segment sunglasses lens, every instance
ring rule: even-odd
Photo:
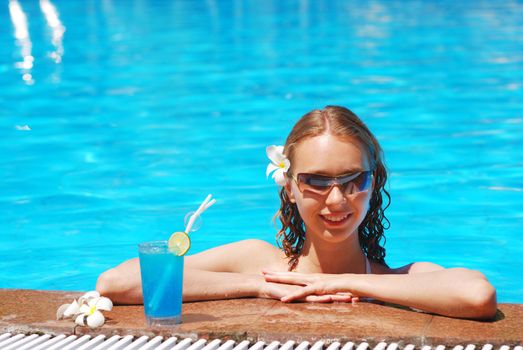
[[[360,192],[366,190],[369,186],[371,182],[371,175],[370,177],[371,171],[365,171],[360,173],[347,176],[339,179],[339,183],[345,187],[349,186],[348,187],[352,191],[349,193]]]
[[[368,188],[371,182],[371,171],[366,171],[339,177],[330,177],[312,174],[298,174],[297,178],[300,191],[310,191],[315,193],[324,194],[328,192],[333,185],[340,185],[344,192],[353,193],[364,191]]]
[[[328,191],[333,183],[333,179],[329,177],[319,176],[321,175],[307,174],[299,174],[298,177],[299,186],[301,191],[307,190],[318,193],[323,193]]]

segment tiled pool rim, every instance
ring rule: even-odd
[[[479,346],[490,343],[496,348],[505,345],[513,347],[523,344],[523,304],[499,304],[497,319],[487,322],[457,319],[421,313],[394,307],[361,302],[356,305],[339,303],[331,304],[315,304],[307,303],[285,304],[275,300],[257,299],[242,299],[189,303],[183,305],[183,324],[172,328],[147,328],[142,305],[115,306],[113,310],[105,313],[107,321],[103,327],[96,329],[75,326],[71,320],[55,321],[56,311],[59,306],[81,296],[82,292],[62,292],[8,289],[0,289],[0,333],[19,333],[95,335],[102,334],[108,336],[118,335],[149,336],[175,336],[192,338],[245,340],[270,342],[275,341],[284,342],[288,340],[314,342],[321,340],[327,344],[333,342],[366,342],[373,346],[381,342],[395,342],[401,345],[412,344],[418,347],[442,345],[449,346],[472,344]]]

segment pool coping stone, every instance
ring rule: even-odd
[[[512,346],[523,344],[523,304],[499,304],[497,317],[492,321],[480,321],[457,319],[417,312],[393,306],[370,303],[347,304],[343,303],[324,304],[314,303],[301,303],[285,304],[275,300],[261,299],[239,299],[184,303],[183,307],[182,324],[167,328],[149,328],[146,324],[142,305],[115,306],[111,312],[105,312],[106,324],[100,328],[76,327],[72,320],[56,320],[56,311],[59,306],[81,296],[83,292],[46,291],[14,289],[0,289],[0,333],[33,333],[91,335],[100,335],[171,336],[212,339],[224,339],[257,341],[261,340],[266,342],[277,341],[283,342],[288,340],[313,342],[321,340],[328,344],[334,342],[368,342],[371,346],[381,342],[396,342],[400,345],[412,344],[416,346],[439,345],[452,346],[470,344],[491,344],[495,346],[507,345]]]

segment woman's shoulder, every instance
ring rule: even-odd
[[[260,273],[261,269],[266,268],[273,268],[275,264],[281,257],[281,251],[275,246],[265,241],[257,239],[247,239],[245,240],[229,243],[216,247],[207,250],[188,257],[187,261],[191,267],[214,271],[252,273]]]
[[[376,262],[371,262],[371,267],[372,273],[379,274],[403,274],[420,273],[436,271],[444,269],[443,267],[437,264],[430,262],[418,262],[410,263],[406,265],[395,268],[392,268],[384,264]]]
[[[285,270],[287,266],[284,252],[276,246],[265,241],[257,239],[249,239],[233,243],[241,252],[242,257],[251,261],[252,262],[244,267],[244,273],[259,273],[261,269],[268,269]]]
[[[267,253],[276,255],[280,252],[279,248],[263,240],[257,239],[247,239],[243,240],[234,242],[224,245],[224,248],[229,250],[229,249],[242,255],[246,255],[248,256],[252,254],[267,254]]]

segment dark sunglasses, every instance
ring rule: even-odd
[[[361,172],[348,174],[335,177],[330,177],[321,175],[304,173],[300,173],[295,177],[291,175],[301,192],[308,191],[323,195],[327,194],[334,186],[340,186],[341,191],[345,194],[351,194],[361,192],[366,190],[370,187],[372,176],[372,171],[363,171]]]

